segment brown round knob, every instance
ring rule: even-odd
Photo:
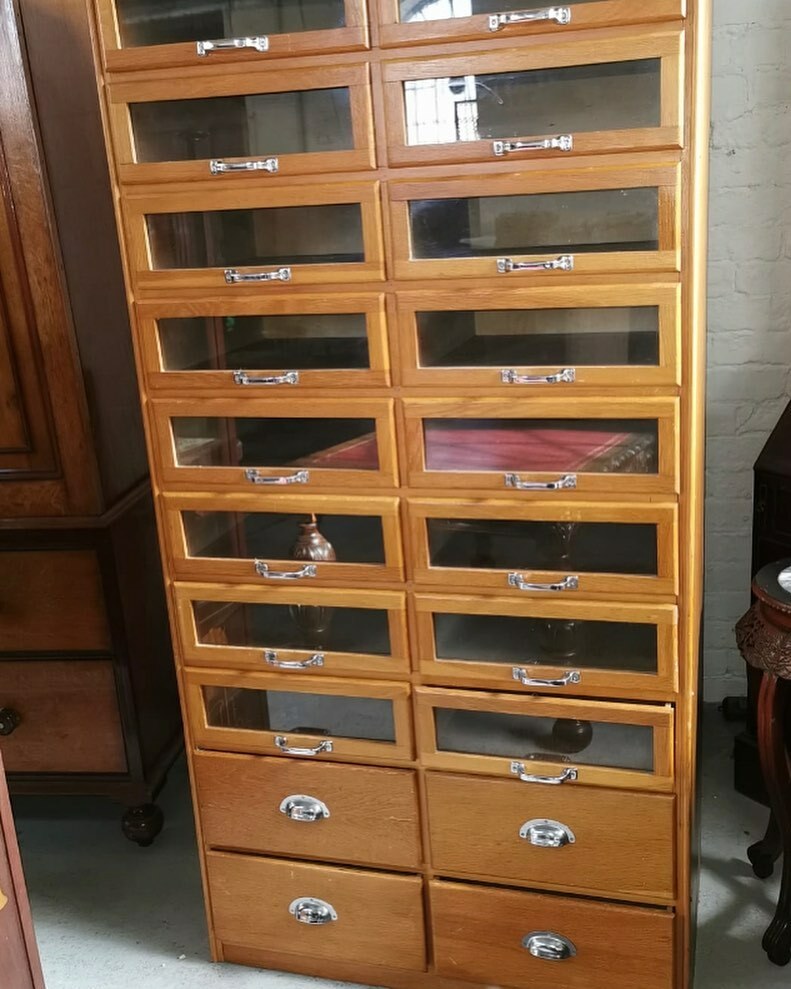
[[[10,708],[0,708],[0,736],[7,736],[12,734],[20,724],[22,719],[18,712]]]

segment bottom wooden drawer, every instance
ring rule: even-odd
[[[437,881],[430,884],[435,963],[438,974],[484,984],[529,989],[659,989],[671,989],[673,982],[673,915],[668,911],[611,905],[562,897]]]
[[[422,880],[415,876],[401,876],[209,851],[206,860],[215,936],[223,942],[273,952],[285,952],[302,956],[413,970],[425,970],[425,952]]]
[[[11,734],[0,737],[0,747],[8,773],[66,772],[71,773],[123,773],[127,768],[112,662],[108,660],[68,660],[48,661],[26,660],[22,661],[0,661],[0,708],[14,712],[19,722]]]

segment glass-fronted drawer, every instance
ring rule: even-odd
[[[285,584],[364,586],[376,581],[400,581],[404,575],[397,499],[377,497],[358,498],[339,496],[268,493],[263,500],[260,495],[230,495],[168,494],[163,497],[165,532],[168,541],[171,569],[176,580],[231,581],[281,587]]]
[[[677,592],[676,505],[565,502],[521,504],[514,501],[454,501],[410,499],[408,505],[411,552],[411,578],[419,584],[450,589],[500,591],[516,598],[592,595],[627,597],[663,596],[671,601]]]
[[[483,290],[400,293],[396,294],[402,383],[411,386],[483,386],[516,393],[533,389],[563,392],[578,387],[680,385],[680,294],[679,285],[625,285],[512,289],[500,292]]]
[[[417,640],[419,671],[426,682],[511,691],[545,691],[586,696],[641,697],[648,699],[670,699],[677,691],[677,610],[674,605],[615,602],[519,599],[416,594],[410,600]]]
[[[340,389],[389,386],[391,380],[383,295],[345,294],[276,296],[254,299],[212,301],[144,303],[137,305],[139,336],[148,386],[151,391],[248,397],[270,392],[295,392],[305,387],[336,387]]]
[[[662,790],[673,788],[673,710],[669,707],[497,694],[421,687],[415,688],[417,735],[421,761],[427,768],[515,777],[528,785],[550,782],[559,785],[586,784]]]
[[[186,181],[214,177],[219,185],[237,177],[271,181],[273,185],[293,174],[337,172],[373,168],[375,163],[370,118],[372,114],[368,68],[365,64],[315,69],[260,70],[240,75],[183,75],[176,79],[111,83],[108,89],[111,126],[121,182]]]
[[[576,399],[572,404],[556,398],[532,397],[525,403],[483,398],[405,399],[402,404],[406,423],[410,486],[511,491],[521,496],[596,492],[631,493],[673,493],[678,491],[677,400],[673,398],[641,399]]]
[[[386,591],[331,590],[285,585],[260,587],[176,583],[175,597],[185,665],[316,675],[370,676],[400,680],[409,672],[404,594]]]
[[[330,487],[348,487],[359,483],[368,487],[394,487],[397,482],[392,406],[389,400],[361,400],[313,399],[309,401],[268,399],[195,401],[186,400],[160,401],[153,406],[152,417],[160,452],[161,477],[164,482],[202,488],[216,485],[236,488],[294,486],[299,492]]]
[[[345,761],[357,758],[374,761],[410,761],[413,756],[409,685],[403,684],[326,678],[319,681],[274,674],[208,671],[186,671],[186,686],[190,721],[195,744],[198,748]]]
[[[312,0],[298,5],[277,3],[272,0],[204,0],[199,6],[188,0],[96,0],[99,35],[107,70],[117,71],[188,66],[221,69],[225,65],[243,62],[253,68],[282,56],[366,49],[368,45],[366,6],[363,0]]]
[[[261,179],[242,188],[212,187],[210,192],[196,183],[194,192],[146,193],[129,192],[123,199],[130,252],[130,265],[139,295],[174,297],[174,293],[194,289],[235,296],[287,291],[290,285],[380,280],[383,275],[382,237],[377,182],[299,185],[261,188]]]
[[[527,35],[552,33],[565,42],[566,32],[598,27],[653,23],[685,17],[687,0],[596,0],[569,0],[561,5],[540,5],[517,0],[376,0],[379,23],[380,43],[387,47],[411,44],[490,39],[500,37],[516,38]],[[590,43],[595,46],[601,42],[597,39]]]
[[[587,39],[517,49],[432,59],[424,64],[411,58],[383,64],[387,110],[388,158],[391,165],[447,164],[457,162],[554,157],[682,147],[683,82],[681,74],[681,34],[675,29],[603,39],[594,45]]]
[[[649,166],[629,169],[536,171],[420,181],[396,181],[389,183],[394,252],[394,273],[398,279],[499,277],[506,283],[560,282],[577,274],[678,271],[680,262],[679,173],[677,166]]]

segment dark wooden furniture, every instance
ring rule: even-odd
[[[791,554],[791,404],[788,405],[755,463],[752,571],[754,577],[763,566]],[[748,699],[746,728],[736,737],[734,745],[734,786],[737,791],[768,806],[769,800],[763,781],[758,753],[757,724],[758,695],[761,681],[761,675],[748,665]]]
[[[111,192],[103,163],[101,125],[93,81],[88,18],[83,3],[64,0],[45,4],[0,0],[0,483],[0,742],[13,792],[98,793],[114,797],[131,807],[123,822],[128,837],[146,842],[161,825],[161,814],[151,803],[178,746],[179,720],[153,514],[126,313],[122,273],[114,236]]]

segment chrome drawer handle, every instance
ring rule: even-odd
[[[577,475],[572,474],[564,475],[555,481],[547,482],[542,482],[524,481],[515,473],[506,473],[504,476],[504,482],[506,487],[518,490],[537,491],[552,491],[568,489],[575,489],[577,486]]]
[[[542,262],[515,262],[509,258],[499,258],[496,262],[497,273],[504,274],[517,271],[536,271],[555,270],[570,271],[574,269],[574,257],[569,255],[562,255],[555,259]]]
[[[294,794],[284,798],[279,806],[279,811],[291,820],[298,822],[313,823],[330,817],[330,811],[324,802],[312,796]]]
[[[574,383],[576,379],[576,369],[572,368],[565,368],[551,375],[520,375],[515,369],[505,369],[501,370],[501,381],[505,384],[513,384],[520,385]]]
[[[274,281],[278,281],[287,282],[291,280],[292,272],[290,267],[283,267],[271,272],[243,273],[239,273],[237,269],[224,269],[224,277],[227,284],[252,283],[260,283]]]
[[[566,577],[561,581],[554,583],[533,583],[525,580],[524,575],[514,572],[508,574],[507,582],[509,587],[515,588],[521,591],[550,592],[561,592],[569,590],[577,590],[579,587],[579,577],[571,575]]]
[[[311,897],[301,897],[293,900],[289,907],[289,912],[298,922],[310,925],[324,925],[338,920],[338,915],[332,905],[320,899]]]
[[[520,828],[519,837],[534,846],[542,848],[561,848],[576,842],[576,838],[572,830],[562,823],[547,819],[534,819],[523,824]]]
[[[266,562],[256,559],[254,562],[255,571],[257,575],[265,579],[284,580],[296,580],[306,578],[315,578],[317,575],[317,569],[315,565],[311,564],[307,564],[299,570],[293,571],[273,571]]]
[[[279,659],[276,651],[272,650],[264,650],[264,659],[267,664],[283,670],[301,670],[311,668],[324,666],[325,658],[323,654],[317,652],[307,659],[300,661],[284,661]]]
[[[245,37],[196,41],[196,52],[199,57],[206,57],[212,52],[218,52],[245,49],[251,49],[263,53],[269,51],[269,36]]]
[[[573,150],[573,136],[566,134],[529,141],[511,141],[495,140],[492,144],[493,154],[498,157],[521,151],[559,150],[563,152],[569,152]]]
[[[502,13],[491,15],[488,20],[488,27],[490,31],[494,32],[507,25],[520,23],[544,21],[554,21],[560,25],[566,25],[571,22],[572,14],[569,7],[549,7],[548,8]]]
[[[525,767],[525,763],[513,761],[510,765],[510,774],[517,775],[522,782],[546,785],[561,785],[567,782],[572,782],[578,780],[578,770],[575,768],[567,768],[558,776],[550,776],[532,775],[527,773]]]
[[[577,952],[574,944],[568,939],[552,932],[538,931],[530,933],[523,938],[522,945],[533,957],[544,960],[553,961],[563,961],[576,956]]]
[[[272,376],[253,376],[242,370],[237,370],[233,372],[233,379],[235,384],[241,386],[273,386],[285,384],[288,385],[297,385],[299,382],[299,372],[294,370],[287,371],[280,375]]]
[[[291,475],[283,475],[271,476],[263,475],[256,469],[249,468],[245,470],[245,478],[252,483],[259,485],[278,485],[305,484],[309,482],[309,471],[301,470]]]
[[[519,682],[524,686],[541,687],[563,687],[573,684],[579,684],[582,680],[580,671],[571,671],[565,674],[562,678],[552,679],[532,678],[525,668],[514,667],[512,670],[512,679]]]
[[[276,157],[249,160],[241,162],[226,162],[221,159],[213,159],[209,161],[209,166],[211,174],[216,175],[228,173],[265,171],[273,174],[279,172],[279,159]]]
[[[323,753],[333,751],[333,740],[324,740],[313,747],[295,747],[289,746],[287,736],[279,735],[275,737],[275,745],[285,754],[304,756],[314,756]]]

